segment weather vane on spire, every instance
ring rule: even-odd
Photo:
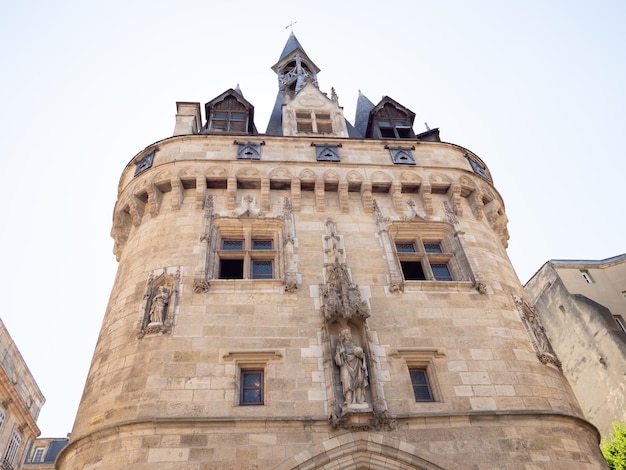
[[[293,35],[293,25],[294,25],[298,22],[296,21],[292,21],[290,24],[285,27],[285,29],[291,28],[291,32]]]

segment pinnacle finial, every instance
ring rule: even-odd
[[[294,34],[293,31],[293,25],[294,25],[298,22],[296,21],[292,21],[290,24],[285,27],[285,29],[291,28],[291,32],[292,36]]]

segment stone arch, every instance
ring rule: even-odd
[[[358,470],[362,469],[385,470],[408,470],[412,469],[429,470],[443,470],[443,468],[419,456],[418,448],[410,443],[378,433],[368,432],[345,434],[327,440],[295,455],[275,468],[277,470]]]
[[[400,181],[407,183],[413,183],[417,184],[421,183],[422,179],[417,172],[413,171],[403,171],[400,176]]]
[[[172,177],[171,172],[167,169],[163,169],[153,174],[149,181],[149,184],[152,185],[152,184],[157,185],[160,189],[171,184],[170,182]]]
[[[310,182],[315,181],[317,177],[315,173],[311,170],[307,168],[302,171],[299,176],[300,180],[306,182]]]
[[[253,167],[248,166],[243,168],[242,168],[236,172],[236,177],[239,179],[260,179],[262,175],[261,174],[257,169]]]
[[[459,179],[459,183],[461,186],[461,196],[466,197],[474,191],[475,191],[476,187],[476,186],[473,180],[469,177],[465,175],[461,175]]]
[[[210,166],[205,173],[205,177],[206,176],[210,178],[224,178],[228,177],[228,172],[224,167],[220,166]]]
[[[392,177],[389,175],[380,171],[376,171],[371,175],[370,180],[373,182],[387,182],[387,183],[392,181]]]
[[[338,182],[340,180],[340,176],[339,175],[336,171],[332,170],[329,170],[324,173],[323,178],[326,181],[334,182]]]
[[[452,184],[452,179],[448,176],[441,173],[435,173],[430,176],[430,181],[431,185]]]
[[[282,167],[278,167],[278,168],[273,169],[269,175],[270,179],[283,180],[291,180],[293,176],[287,169]]]
[[[195,178],[197,175],[197,171],[194,167],[190,166],[185,166],[179,171],[178,171],[177,175],[180,179],[189,178]]]
[[[359,173],[353,170],[349,171],[346,177],[346,180],[350,182],[362,182],[363,180],[363,176]]]

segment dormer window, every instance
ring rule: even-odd
[[[237,91],[230,89],[221,95],[205,105],[207,119],[207,123],[203,129],[203,133],[243,133],[256,134],[253,122],[253,107]]]
[[[367,137],[383,139],[415,139],[416,137],[412,127],[413,121],[415,116],[414,113],[395,102],[390,98],[386,97],[371,111],[367,131]]]
[[[222,102],[216,104],[209,118],[209,123],[208,130],[215,132],[246,132],[247,127],[248,115],[247,110],[243,104],[238,102],[233,96],[225,98]]]

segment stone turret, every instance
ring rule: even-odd
[[[274,69],[279,79],[278,97],[265,135],[256,133],[253,105],[233,88],[206,103],[205,123],[200,122],[200,104],[179,103],[174,135],[139,151],[121,175],[112,231],[119,267],[70,441],[56,462],[59,469],[180,468],[343,469],[544,468],[603,468],[596,429],[585,420],[529,303],[505,251],[508,238],[505,205],[483,160],[466,148],[440,141],[438,129],[414,133],[415,112],[386,96],[376,105],[362,96],[355,127],[346,120],[333,90],[329,96],[318,89],[317,68],[292,34]]]

